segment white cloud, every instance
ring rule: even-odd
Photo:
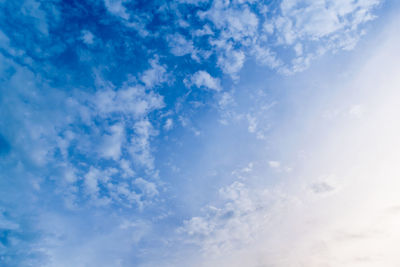
[[[144,179],[157,177],[152,150],[151,138],[157,134],[150,124],[147,118],[151,112],[165,106],[162,96],[151,90],[150,86],[154,86],[165,80],[154,78],[158,75],[143,75],[143,83],[147,82],[147,88],[135,81],[126,82],[119,88],[99,78],[97,82],[97,93],[91,93],[75,90],[66,95],[61,91],[52,88],[43,80],[27,69],[2,58],[1,62],[10,68],[11,65],[15,71],[7,82],[11,89],[7,103],[1,102],[2,112],[7,112],[13,120],[13,125],[19,129],[14,137],[20,145],[13,150],[21,161],[21,166],[29,165],[33,168],[41,168],[30,178],[26,178],[27,186],[41,193],[48,189],[42,185],[53,178],[54,192],[65,202],[65,207],[72,210],[89,205],[103,206],[112,203],[116,205],[129,206],[137,205],[143,207],[156,195],[149,185],[145,204],[141,199],[141,194],[135,194],[133,182],[137,177],[136,170]],[[159,69],[154,63],[150,70]],[[26,175],[26,170],[21,170],[21,176]],[[134,158],[128,154],[134,150]],[[104,158],[109,161],[105,167]],[[30,101],[28,105],[23,101]],[[137,148],[131,147],[138,144]],[[14,112],[15,108],[20,112]]]
[[[194,35],[197,36],[213,35],[215,33],[211,30],[210,25],[209,27],[206,23],[206,25],[204,25],[202,29],[199,29],[194,32]]]
[[[250,40],[245,39],[252,36],[253,36],[257,33],[258,19],[256,15],[250,11],[247,5],[243,5],[238,8],[234,6],[229,4],[229,2],[217,0],[215,1],[210,9],[204,12],[199,13],[200,18],[205,19],[212,21],[217,28],[223,31],[222,36],[221,37],[225,39],[233,38],[234,40],[242,43]]]
[[[189,54],[193,54],[195,51],[194,46],[192,41],[188,40],[182,35],[178,33],[175,33],[175,34],[167,36],[167,40],[172,54],[176,56],[183,56]]]
[[[187,241],[200,245],[203,254],[212,259],[216,256],[242,247],[244,244],[248,244],[254,238],[253,231],[259,230],[261,222],[261,210],[265,210],[262,206],[262,198],[259,198],[266,192],[249,192],[248,188],[243,183],[235,182],[228,186],[220,189],[219,193],[224,204],[221,208],[210,206],[207,208],[206,213],[203,217],[194,217],[184,222],[184,226],[179,230],[183,233],[187,233],[191,238]]]
[[[66,167],[65,175],[65,179],[67,182],[68,183],[75,183],[77,180],[76,170],[72,167],[70,165],[67,169]]]
[[[86,190],[88,194],[96,197],[98,193],[99,189],[99,181],[100,177],[102,174],[97,168],[91,167],[87,174],[85,175],[84,180],[86,188]]]
[[[251,133],[255,133],[257,129],[257,118],[253,116],[252,116],[249,114],[247,114],[246,119],[247,117],[248,125],[248,131]]]
[[[123,18],[123,19],[128,20],[130,17],[128,13],[124,4],[126,1],[127,0],[104,0],[105,6],[110,13],[116,16]]]
[[[170,118],[168,118],[165,123],[164,125],[164,129],[168,131],[172,129],[174,127],[174,123],[172,119]]]
[[[135,185],[141,190],[144,195],[151,198],[155,196],[159,193],[157,189],[155,184],[151,182],[147,181],[142,178],[137,178],[134,182]]]
[[[249,8],[246,4],[238,5],[224,1],[214,1],[210,9],[206,11],[198,13],[200,19],[207,20],[213,23],[214,27],[221,31],[220,35],[210,38],[210,44],[214,46],[217,52],[218,58],[218,65],[226,74],[230,75],[233,79],[237,80],[238,76],[237,74],[242,68],[245,58],[245,54],[242,50],[233,48],[233,46],[238,46],[238,44],[245,46],[250,45],[257,34],[258,25],[259,19],[255,14],[251,12]]]
[[[194,5],[198,5],[200,4],[209,2],[209,0],[178,0],[180,3]]]
[[[281,14],[271,20],[272,22],[267,22],[268,27],[264,29],[268,35],[269,33],[277,39],[277,45],[293,46],[296,52],[296,57],[291,60],[291,67],[289,64],[285,73],[290,69],[295,72],[303,70],[309,66],[307,61],[327,51],[342,49],[348,50],[354,48],[359,38],[363,33],[359,28],[360,25],[375,18],[371,12],[381,2],[377,0],[354,1],[348,0],[335,1],[327,0],[309,1],[287,0],[283,0],[280,6]],[[271,23],[273,24],[274,29],[271,28]]]
[[[225,1],[219,0],[213,2],[208,10],[198,12],[198,17],[202,20],[206,21],[219,31],[212,32],[205,29],[198,29],[193,32],[194,37],[206,34],[211,34],[209,41],[217,55],[219,67],[227,74],[231,75],[234,79],[238,78],[237,74],[242,67],[245,59],[250,55],[260,63],[285,74],[302,71],[308,67],[311,60],[329,51],[336,51],[340,49],[348,50],[353,49],[363,32],[360,26],[374,18],[373,10],[382,1],[376,0],[365,0],[361,1],[345,0],[336,1],[328,0],[309,0],[305,1],[295,0],[283,0],[275,7],[261,3],[255,3],[251,1]],[[259,23],[264,21],[261,27]],[[290,50],[295,51],[293,55]]]
[[[82,35],[81,37],[84,43],[88,45],[92,45],[94,43],[94,39],[95,37],[92,32],[91,32],[87,30],[82,30]]]
[[[279,168],[281,165],[279,161],[269,161],[268,163],[271,168]]]
[[[124,126],[121,124],[116,124],[110,127],[110,134],[105,134],[102,139],[103,139],[102,143],[99,148],[101,155],[106,158],[110,158],[116,161],[120,158],[121,154],[121,150],[123,143],[125,139],[125,133],[124,135],[125,130]]]
[[[245,55],[243,51],[231,50],[232,51],[227,51],[222,55],[218,58],[218,62],[217,63],[219,67],[223,70],[223,72],[229,75],[235,80],[239,79],[238,73],[241,69],[243,66],[245,59]]]
[[[153,110],[161,108],[164,106],[163,98],[159,95],[150,91],[151,92],[146,92],[145,88],[139,85],[134,85],[136,86],[131,86],[115,91],[111,89],[108,89],[97,92],[93,102],[100,114],[107,116],[111,113],[120,113],[137,118],[146,115]],[[154,82],[153,80],[149,80],[149,82]]]
[[[281,66],[282,66],[283,62],[279,59],[277,57],[276,53],[272,52],[270,48],[268,47],[264,47],[259,45],[255,45],[251,47],[251,53],[259,64],[263,65],[268,66],[272,69],[275,69]]]
[[[132,169],[130,165],[131,165],[129,161],[125,159],[121,159],[119,162],[122,172],[123,170],[122,177],[125,178],[131,178],[135,176],[135,172]]]
[[[152,59],[151,61],[150,59],[150,64],[151,68],[143,72],[144,73],[140,76],[140,80],[145,84],[147,88],[151,88],[157,85],[159,85],[167,81],[168,79],[167,71],[165,66],[159,64],[157,59]]]
[[[151,152],[150,139],[157,134],[150,122],[147,120],[140,120],[135,123],[133,127],[135,131],[135,134],[131,138],[130,146],[129,151],[135,163],[136,163],[149,169],[150,170],[154,170],[154,159]]]
[[[200,88],[204,88],[217,91],[223,90],[220,83],[220,79],[212,77],[208,72],[201,70],[194,73],[191,77],[191,83],[195,85],[196,87]]]
[[[46,13],[43,8],[41,3],[34,0],[27,0],[22,3],[21,10],[23,15],[29,17],[34,18],[33,22],[35,26],[42,34],[47,35],[49,34],[47,18]],[[55,9],[54,5],[53,8]]]

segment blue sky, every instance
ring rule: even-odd
[[[78,1],[0,0],[0,266],[93,267],[120,266],[400,266],[395,247],[400,238],[397,226],[400,219],[398,189],[400,135],[398,98],[399,70],[398,4],[389,0],[281,0],[274,1],[234,0],[184,0],[172,1],[82,0]]]

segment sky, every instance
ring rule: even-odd
[[[397,247],[400,240],[400,163],[400,104],[400,66],[399,3],[394,0],[182,0],[173,1],[153,0],[0,0],[0,266],[11,267],[39,266],[48,267],[146,267],[157,266],[198,267],[319,267],[340,266],[363,267],[400,266]]]

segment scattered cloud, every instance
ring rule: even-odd
[[[193,54],[195,51],[195,49],[192,41],[188,40],[182,35],[178,33],[175,33],[175,34],[167,36],[167,40],[172,54],[176,56],[184,56],[188,54],[194,55]]]
[[[82,39],[84,43],[88,45],[92,45],[94,43],[94,39],[95,37],[92,32],[91,32],[87,30],[83,30],[82,33]]]
[[[174,121],[170,118],[168,118],[165,123],[164,125],[164,129],[168,131],[172,129],[174,126]]]
[[[220,91],[222,90],[221,84],[219,79],[217,78],[212,77],[208,72],[201,70],[199,71],[198,71],[192,75],[190,80],[192,84],[199,88],[204,88],[209,90]]]
[[[399,131],[393,121],[398,117],[397,90],[383,90],[399,82],[387,76],[396,70],[396,53],[392,53],[390,68],[383,64],[387,73],[380,73],[380,82],[361,83],[360,93],[353,88],[342,96],[339,88],[319,89],[323,104],[308,95],[321,80],[333,88],[326,76],[336,76],[336,70],[328,75],[319,70],[290,78],[283,76],[306,70],[317,59],[325,54],[354,49],[382,1],[374,0],[282,0],[271,3],[248,0],[181,0],[177,2],[138,2],[126,0],[83,1],[76,3],[53,1],[0,1],[0,204],[0,262],[8,266],[169,266],[267,266],[322,265],[355,266],[363,262],[387,267],[376,252],[376,243],[387,248],[387,259],[393,259],[390,245],[398,242],[398,213],[386,210],[397,202],[396,180],[399,173],[396,163]],[[346,102],[340,103],[330,94],[336,91]],[[352,95],[369,93],[372,99],[357,98]],[[377,71],[375,67],[372,75],[363,75],[359,80],[371,79]],[[375,86],[377,99],[369,88],[371,83]],[[321,176],[320,173],[335,173],[335,176]],[[297,157],[303,150],[305,157]]]
[[[124,0],[104,0],[104,2],[105,6],[110,13],[123,19],[128,20],[130,17],[128,13],[124,4],[124,3],[128,1]]]

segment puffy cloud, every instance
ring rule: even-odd
[[[220,36],[226,42],[230,38],[237,42],[242,43],[250,42],[249,38],[257,34],[258,24],[258,17],[253,13],[249,9],[247,5],[243,5],[239,7],[232,5],[225,1],[218,0],[214,1],[212,7],[208,10],[204,12],[199,13],[200,18],[209,20],[213,23],[216,28],[221,30],[222,32]]]
[[[102,177],[100,177],[102,174],[97,168],[91,167],[89,171],[85,176],[85,183],[86,189],[88,194],[91,195],[97,196],[99,189],[99,182],[98,180]]]
[[[104,0],[104,2],[105,6],[110,13],[114,15],[122,18],[126,20],[128,20],[130,16],[127,12],[126,8],[123,4],[127,1],[125,0]]]
[[[151,88],[153,87],[161,84],[168,81],[168,76],[167,71],[165,66],[159,64],[157,59],[152,59],[151,61],[150,59],[150,64],[151,68],[148,69],[141,74],[140,79],[146,86],[147,88]]]
[[[353,30],[357,29],[358,25],[374,18],[369,11],[380,2],[375,0],[359,1],[349,1],[345,0],[339,1],[308,1],[304,2],[289,0],[284,0],[281,4],[281,8],[282,16],[275,19],[275,28],[280,33],[281,41],[287,44],[293,44],[294,40],[306,38],[312,40],[317,40],[341,31],[340,35],[335,37],[346,38],[346,35],[343,35],[344,29]]]
[[[219,57],[217,63],[219,67],[223,70],[223,72],[229,75],[235,80],[239,79],[238,72],[242,69],[245,59],[245,54],[243,51],[237,50],[229,50],[225,52],[224,53],[224,54]]]
[[[139,118],[156,109],[162,108],[164,104],[162,96],[158,95],[151,91],[150,92],[146,92],[145,88],[139,85],[129,86],[120,90],[115,91],[109,88],[96,93],[95,97],[92,101],[101,116],[108,116],[113,113],[120,113],[130,117]],[[151,83],[155,81],[150,79],[147,81]]]
[[[92,32],[91,32],[87,30],[83,30],[82,33],[82,37],[81,37],[84,43],[88,45],[92,45],[94,43],[94,39],[95,37]]]
[[[120,158],[121,154],[121,150],[123,143],[125,139],[125,130],[124,126],[120,124],[117,124],[110,127],[110,134],[106,134],[102,137],[103,141],[99,148],[100,152],[101,155],[106,158],[111,158],[116,161]]]
[[[193,57],[195,50],[195,49],[192,41],[188,40],[182,35],[178,33],[175,33],[175,34],[167,36],[167,38],[168,44],[171,50],[171,53],[176,56],[183,56],[188,54],[192,54]]]
[[[268,163],[271,168],[279,168],[281,165],[282,164],[278,161],[269,161]]]
[[[172,129],[174,126],[174,121],[170,118],[168,118],[165,123],[164,125],[164,129],[168,131]]]
[[[206,88],[206,89],[218,91],[222,90],[221,83],[220,85],[220,80],[217,78],[212,77],[208,72],[201,70],[199,71],[198,71],[192,75],[190,80],[192,84],[199,88]]]

